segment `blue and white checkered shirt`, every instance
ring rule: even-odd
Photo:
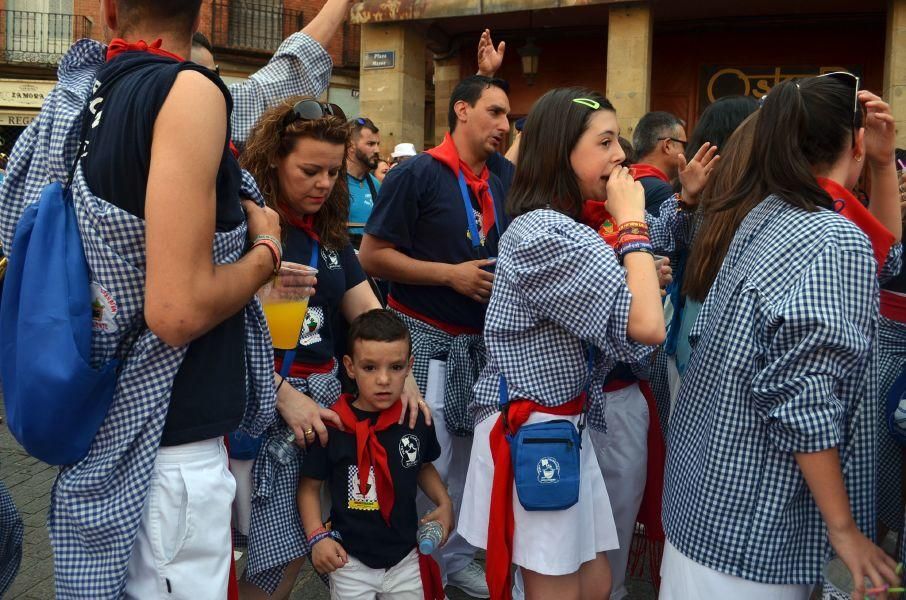
[[[508,383],[509,399],[528,399],[550,408],[567,403],[583,391],[588,377],[586,346],[592,343],[598,350],[591,391],[592,401],[603,405],[603,379],[617,361],[631,363],[639,361],[651,351],[650,347],[630,341],[626,333],[631,296],[625,280],[625,273],[612,250],[595,231],[554,210],[541,208],[514,219],[501,239],[493,291],[486,315],[484,332],[488,355],[488,362],[473,390],[472,407],[476,423],[498,412],[498,375],[503,371]]]
[[[86,458],[62,468],[54,485],[48,522],[53,549],[56,598],[117,598],[123,595],[129,558],[140,521],[167,412],[173,380],[187,349],[167,346],[145,326],[143,318],[145,250],[144,221],[91,194],[79,167],[72,183],[73,201],[92,282],[108,292],[117,303],[116,326],[92,336],[92,365],[104,364],[115,357],[120,360],[115,393],[108,412],[94,438]],[[80,40],[65,55],[58,69],[59,82],[48,96],[38,117],[21,135],[12,152],[7,176],[0,188],[0,239],[8,243],[25,206],[37,201],[46,182],[67,180],[77,151],[83,113],[98,71],[105,63],[106,47],[94,40]],[[260,305],[255,298],[245,308],[246,409],[241,429],[251,435],[260,435],[275,418],[275,397],[271,340]],[[215,233],[212,258],[216,264],[233,263],[242,256],[248,239],[245,222],[231,231]],[[242,195],[264,203],[252,178],[243,171]]]
[[[753,581],[775,584],[812,584],[820,580],[822,566],[829,549],[825,525],[793,454],[838,448],[853,515],[860,529],[872,538],[875,524],[875,432],[877,411],[867,372],[869,352],[877,336],[878,304],[877,266],[867,236],[844,217],[826,209],[810,213],[793,207],[773,195],[754,208],[740,226],[690,336],[694,351],[670,421],[663,510],[664,527],[671,543],[687,557],[709,568]]]
[[[320,97],[328,87],[333,64],[329,54],[320,44],[308,35],[300,32],[290,36],[282,43],[268,63],[246,80],[228,86],[234,101],[234,107],[231,121],[233,140],[241,150],[261,115],[267,109],[289,97],[301,95]]]

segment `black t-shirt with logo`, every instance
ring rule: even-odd
[[[338,326],[341,322],[339,313],[343,297],[346,292],[367,279],[350,243],[339,250],[325,248],[323,244],[319,244],[318,270],[315,295],[310,298],[309,305],[300,335],[295,358],[295,363],[312,364],[322,364],[334,358]],[[312,252],[312,239],[303,231],[294,227],[288,227],[283,260],[306,265],[310,264]],[[277,351],[278,357],[283,354]]]
[[[307,452],[302,465],[302,476],[328,482],[332,500],[331,517],[333,528],[343,536],[342,545],[347,552],[370,568],[387,569],[397,564],[410,553],[416,544],[419,515],[416,506],[417,478],[422,465],[433,462],[440,456],[440,450],[433,425],[427,425],[420,413],[415,429],[409,429],[408,424],[396,425],[377,433],[377,438],[386,451],[394,487],[395,498],[389,528],[384,520],[379,509],[373,471],[369,478],[369,489],[365,495],[360,494],[357,464],[355,434],[331,430],[326,449],[316,444]],[[379,413],[371,413],[352,407],[358,420],[371,419],[375,422]]]

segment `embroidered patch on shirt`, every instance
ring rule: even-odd
[[[323,262],[327,267],[328,269],[333,270],[342,269],[341,265],[339,255],[335,250],[322,248],[321,251],[321,257]]]
[[[299,346],[309,346],[321,341],[322,337],[319,333],[324,323],[324,313],[322,308],[309,306],[305,318],[300,335],[299,342]]]
[[[401,438],[399,446],[399,451],[401,458],[401,463],[404,468],[409,468],[419,464],[419,440],[417,436],[408,434]]]
[[[93,331],[103,333],[114,333],[118,330],[118,326],[115,320],[118,312],[118,307],[116,302],[112,295],[106,289],[95,282],[91,282],[90,286],[92,294],[92,321]]]
[[[374,470],[373,467],[370,468],[367,491],[363,496],[359,489],[359,484],[358,467],[355,465],[349,465],[348,490],[348,502],[347,506],[349,509],[367,511],[375,511],[379,510]]]

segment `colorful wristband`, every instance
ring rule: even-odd
[[[279,273],[280,267],[282,260],[282,255],[277,245],[273,241],[266,239],[260,239],[253,243],[252,248],[259,246],[262,246],[267,248],[271,254],[274,265],[273,273],[276,277]]]

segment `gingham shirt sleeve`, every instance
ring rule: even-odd
[[[646,212],[646,222],[648,223],[650,240],[656,252],[666,254],[670,254],[681,248],[687,247],[691,242],[694,229],[694,212],[679,209],[678,203],[679,199],[677,195],[673,195],[662,203],[657,216]]]
[[[234,107],[231,122],[233,140],[241,149],[261,115],[268,108],[289,97],[301,95],[320,97],[328,87],[332,68],[332,61],[326,49],[307,34],[299,32],[290,36],[282,43],[268,63],[245,81],[230,85],[229,89],[233,97]]]
[[[840,443],[844,418],[848,410],[837,395],[838,383],[867,359],[872,337],[872,313],[877,292],[874,260],[869,255],[844,251],[829,244],[813,261],[783,300],[776,305],[776,311],[767,321],[768,347],[765,356],[766,367],[752,380],[752,396],[756,409],[766,424],[771,441],[779,450],[791,452],[816,452],[836,446]],[[848,281],[848,286],[840,286],[839,281]]]
[[[884,264],[880,270],[878,275],[879,279],[882,283],[886,282],[900,274],[902,268],[903,256],[903,248],[902,243],[895,243],[890,249]]]
[[[575,336],[600,348],[616,360],[634,362],[644,357],[650,349],[629,339],[627,333],[631,294],[626,284],[625,273],[617,261],[614,252],[599,237],[589,234],[585,239],[547,230],[519,243],[512,256],[517,287],[524,296],[537,318],[552,321]]]

